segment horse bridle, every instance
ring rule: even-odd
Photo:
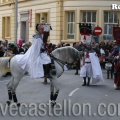
[[[72,65],[75,61],[75,59],[72,63],[68,63],[61,60],[55,57],[54,57],[52,53],[49,53],[49,55],[51,58],[57,62],[57,61],[62,64],[64,65],[68,64],[66,65]]]

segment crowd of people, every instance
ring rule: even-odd
[[[17,44],[13,43],[8,43],[8,40],[1,40],[0,43],[0,57],[13,56],[19,54],[25,54],[31,45],[33,43],[29,42],[25,43],[24,40],[20,39],[19,40]],[[48,52],[51,52],[57,48],[63,47],[66,46],[70,46],[70,44],[66,44],[64,43],[56,45],[51,43],[49,44],[48,45]]]
[[[111,79],[114,79],[114,86],[116,90],[119,90],[120,88],[120,52],[119,47],[116,43],[116,41],[109,41],[107,42],[103,41],[99,43],[92,42],[91,45],[92,49],[96,52],[99,59],[100,63],[102,69],[106,69],[107,70],[107,74],[106,78],[109,79],[111,75]],[[83,43],[81,42],[79,43],[74,43],[73,46],[74,47],[78,50],[80,51],[84,51],[85,47]],[[79,67],[76,67],[76,73],[74,74],[78,74],[78,71]],[[78,59],[77,66],[78,66],[80,62],[79,61]]]
[[[11,56],[11,57],[18,54],[22,54],[26,53],[26,52],[29,48],[31,46],[31,42],[25,43],[24,40],[20,39],[17,44],[13,43],[8,43],[8,40],[1,40],[0,43],[0,57],[4,57]]]
[[[120,79],[119,81],[120,73],[120,51],[118,46],[115,41],[107,41],[109,42],[104,41],[97,43],[93,41],[92,43],[91,41],[91,46],[95,52],[96,52],[100,62],[101,68],[104,69],[106,68],[106,63],[111,63],[111,65],[112,65],[110,69],[107,69],[107,73],[106,77],[108,80],[111,76],[111,79],[114,79],[114,84],[115,82],[116,89],[120,89]],[[9,56],[13,57],[14,55],[21,54],[25,54],[31,45],[33,43],[29,42],[25,43],[24,40],[20,39],[19,40],[17,44],[12,43],[8,43],[8,40],[1,40],[0,43],[0,57],[5,57]],[[57,48],[65,47],[66,46],[70,46],[70,44],[64,43],[58,44],[58,45],[50,43],[48,45],[48,52],[50,53]],[[85,49],[85,45],[81,42],[75,42],[77,43],[73,43],[73,47],[80,51],[84,51]],[[80,62],[78,58],[76,65],[76,76],[78,73],[78,71],[80,67]]]

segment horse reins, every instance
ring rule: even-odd
[[[49,52],[49,56],[53,59],[59,62],[64,65],[68,63],[56,58],[51,54]]]
[[[64,65],[67,64],[68,65],[72,65],[73,64],[75,60],[71,63],[68,63],[61,60],[55,57],[54,56],[51,52],[50,54],[47,50],[45,50],[47,53],[52,59],[56,60],[56,62],[58,62]]]
[[[68,63],[63,61],[59,59],[54,57],[51,52],[50,54],[49,52],[49,56],[57,62],[58,62],[64,65],[67,64],[68,65],[72,65],[73,64],[75,60],[71,63]]]

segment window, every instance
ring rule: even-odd
[[[41,22],[41,17],[40,13],[36,13],[35,16],[35,18],[36,24]]]
[[[112,40],[113,38],[112,33],[113,35],[113,26],[118,24],[118,17],[117,12],[104,12],[104,34],[103,38],[108,40]]]
[[[67,26],[68,29],[67,32],[68,30],[67,35],[67,39],[74,39],[74,35],[75,27],[75,12],[69,12],[67,13],[68,17]]]
[[[42,23],[42,19],[44,19],[44,22],[47,23],[48,23],[48,13],[36,13],[36,23]]]
[[[48,13],[43,13],[42,16],[44,18],[44,22],[47,23],[48,23]]]
[[[3,17],[2,20],[2,38],[10,38],[10,30],[11,32],[10,28],[11,29],[10,23],[11,25],[10,21],[10,17]]]
[[[95,27],[96,25],[96,12],[95,11],[91,12],[92,11],[85,11],[87,12],[83,12],[82,15],[82,23],[91,23],[92,27],[92,31]]]

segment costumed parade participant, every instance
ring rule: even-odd
[[[45,64],[49,64],[51,63],[51,59],[50,58],[45,51],[45,49],[43,41],[43,35],[44,27],[41,25],[37,24],[36,27],[37,32],[34,36],[33,34],[33,43],[26,53],[23,55],[18,55],[20,56],[15,58],[17,58],[17,62],[18,64],[23,70],[28,71],[32,79],[33,78],[37,78],[44,77],[44,73],[43,66]],[[49,72],[48,73],[48,77],[50,77]]]
[[[81,62],[81,66],[80,77],[83,77],[83,80],[84,82],[82,86],[87,86],[85,85],[89,86],[90,85],[90,81],[92,78],[92,83],[94,84],[98,82],[103,81],[103,76],[99,61],[98,57],[96,53],[92,48],[90,42],[91,44],[92,36],[89,30],[87,32],[87,28],[84,27],[84,30],[83,30],[85,34],[81,34],[81,40],[84,44],[86,48],[84,51],[84,54]],[[87,83],[87,79],[88,77],[88,81]]]
[[[118,49],[114,50],[115,58],[114,71],[114,84],[115,90],[120,90],[120,49],[119,51],[120,47],[120,30],[119,21],[117,26],[113,26],[113,36],[115,40],[117,47],[117,48]]]
[[[115,90],[120,90],[120,51],[118,56],[118,54],[116,54],[115,58],[114,71],[114,84]]]
[[[39,24],[42,25],[44,28],[43,34],[43,38],[44,50],[43,48],[42,52],[47,52],[49,55],[51,51],[50,52],[49,45],[46,43],[48,42],[48,38],[50,34],[50,30],[52,30],[52,26],[51,28],[50,24],[45,23],[44,20],[45,19],[42,19],[42,23]],[[49,64],[45,64],[43,65],[44,71],[44,76],[45,78],[43,83],[46,84],[47,84],[47,78],[51,78],[50,74],[49,74],[51,67],[51,63]]]
[[[85,47],[86,45],[86,50],[84,52],[84,56],[83,56],[81,65],[82,67],[80,73],[80,77],[83,77],[84,82],[82,86],[87,86],[85,85],[89,86],[90,85],[90,81],[92,78],[92,83],[94,84],[98,82],[103,81],[103,77],[102,72],[100,65],[99,60],[95,51],[91,48],[90,44],[86,44]],[[88,82],[86,81],[87,79],[88,77]]]

